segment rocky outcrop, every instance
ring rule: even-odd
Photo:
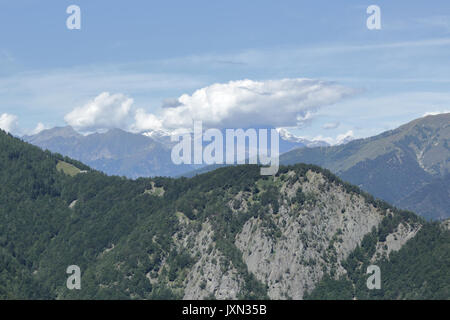
[[[236,246],[242,251],[244,260],[250,271],[254,273],[259,280],[267,284],[269,297],[273,299],[284,299],[288,298],[301,299],[306,292],[312,289],[325,273],[331,273],[337,276],[346,272],[340,264],[361,241],[363,237],[379,224],[383,217],[383,212],[366,203],[362,196],[347,193],[343,188],[330,183],[319,173],[308,171],[305,181],[284,182],[280,190],[280,198],[284,200],[277,215],[273,215],[270,219],[270,223],[259,218],[253,218],[248,221],[236,238]],[[294,196],[298,188],[315,201],[314,206],[310,203],[303,207],[299,207],[295,204],[289,204],[289,200]],[[288,176],[292,177],[291,171]]]
[[[395,231],[387,236],[385,241],[377,243],[375,252],[371,260],[373,262],[382,258],[389,258],[390,252],[400,250],[405,243],[409,240],[413,238],[421,228],[421,225],[417,224],[400,223]]]
[[[302,299],[306,293],[310,293],[325,275],[330,275],[336,279],[347,273],[342,264],[349,255],[362,241],[365,236],[377,228],[385,217],[394,213],[389,209],[376,208],[363,194],[351,192],[341,183],[332,182],[321,172],[310,170],[300,176],[293,170],[267,180],[256,181],[257,193],[239,191],[226,202],[232,215],[246,214],[255,203],[262,203],[261,196],[270,188],[275,187],[278,207],[271,204],[262,206],[265,213],[249,217],[235,237],[234,244],[242,254],[242,259],[249,272],[253,274],[260,283],[267,286],[267,295],[272,299]],[[189,252],[195,262],[188,272],[184,281],[184,299],[238,299],[245,282],[244,277],[216,245],[214,229],[209,221],[201,223],[189,219],[182,212],[177,212],[180,229],[173,237],[178,251]],[[376,251],[372,260],[388,257],[390,252],[398,250],[421,229],[419,224],[409,224],[405,222],[398,225],[394,232],[388,235],[385,241],[376,245]]]
[[[198,233],[193,230],[187,232],[181,241],[177,242],[180,249],[184,250],[188,250],[193,257],[198,257],[198,259],[191,269],[186,278],[185,282],[184,299],[194,300],[198,299],[213,298],[225,300],[232,299],[237,299],[242,283],[238,273],[234,267],[224,269],[223,264],[225,258],[221,252],[216,247],[212,239],[213,232],[210,222],[202,223],[201,229]],[[185,226],[189,225],[189,222],[184,219]],[[185,228],[184,232],[189,229]]]

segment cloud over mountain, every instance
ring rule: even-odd
[[[17,127],[17,122],[18,118],[17,116],[10,114],[4,113],[0,115],[0,129],[2,129],[7,132],[11,132],[15,130]]]
[[[104,92],[83,106],[75,108],[65,116],[65,121],[79,131],[93,131],[112,128],[120,128],[137,132],[143,132],[155,130],[162,130],[168,132],[191,129],[194,121],[202,121],[205,127],[218,128],[301,127],[311,120],[311,114],[318,109],[335,103],[354,93],[354,89],[328,82],[310,79],[288,79],[261,81],[255,81],[246,79],[224,83],[217,83],[201,88],[190,94],[184,94],[177,98],[172,98],[164,100],[159,112],[149,112],[142,108],[134,109],[132,99],[120,93],[114,94]]]
[[[66,115],[64,119],[70,125],[80,131],[94,131],[99,129],[122,128],[126,127],[130,117],[131,107],[134,100],[122,94],[111,94],[107,92],[103,92],[95,98],[83,106],[76,108]]]
[[[48,127],[46,127],[43,123],[39,122],[36,126],[30,133],[30,135],[34,135],[38,134],[42,131],[48,129]]]
[[[215,84],[196,90],[192,95],[184,94],[175,101],[165,105],[160,114],[152,114],[140,109],[136,113],[134,129],[139,131],[163,129],[170,130],[182,128],[191,128],[193,120],[201,120],[206,127],[224,128],[277,127],[300,126],[305,120],[305,115],[321,107],[335,103],[354,93],[353,89],[327,82],[309,79],[290,79],[259,81],[253,81],[248,79]]]

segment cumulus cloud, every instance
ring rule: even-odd
[[[164,99],[160,113],[151,113],[141,108],[137,109],[131,107],[134,100],[120,93],[114,94],[104,92],[82,106],[75,108],[65,116],[65,121],[79,131],[89,132],[113,128],[120,128],[136,132],[160,131],[173,134],[182,131],[189,131],[192,127],[194,121],[202,121],[204,127],[217,128],[221,129],[228,128],[292,127],[301,128],[309,124],[314,117],[314,113],[320,108],[340,101],[346,97],[353,94],[356,90],[328,82],[309,79],[284,79],[264,81],[241,80],[225,83],[217,83],[197,90],[192,94],[184,94],[177,98]]]
[[[14,115],[5,113],[4,113],[0,115],[0,129],[1,129],[9,133],[10,133],[16,130],[17,129],[18,117]]]
[[[126,128],[131,115],[131,107],[134,100],[122,94],[111,94],[107,92],[103,92],[95,98],[83,106],[76,108],[66,115],[64,119],[70,125],[76,129],[82,131],[94,131],[102,129],[119,128]]]
[[[346,143],[350,141],[355,139],[354,132],[351,130],[350,130],[346,132],[346,133],[338,135],[336,139],[336,143],[337,145]]]
[[[154,114],[146,113],[144,109],[137,109],[135,115],[135,122],[133,125],[133,130],[136,131],[144,131],[149,129],[156,130],[162,130],[162,121],[155,116]]]
[[[48,127],[46,127],[43,123],[39,122],[35,128],[28,134],[33,135],[35,135],[39,133],[44,130],[48,129]]]
[[[141,109],[136,112],[134,130],[139,131],[164,129],[169,130],[192,127],[192,121],[202,121],[205,127],[223,128],[300,127],[311,118],[311,113],[324,106],[333,104],[354,93],[353,89],[327,82],[309,79],[283,79],[281,80],[257,81],[247,80],[231,81],[227,83],[218,83],[196,90],[192,95],[184,94],[177,99],[168,101],[159,115],[150,114]]]
[[[331,129],[335,129],[339,127],[340,126],[340,122],[336,121],[338,122],[333,122],[324,124],[322,127],[322,128],[327,130]]]

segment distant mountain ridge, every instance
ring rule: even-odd
[[[307,163],[319,165],[331,170],[345,180],[357,185],[377,197],[404,208],[415,211],[428,218],[443,219],[450,217],[450,208],[447,197],[441,201],[427,201],[427,205],[419,205],[414,194],[420,192],[422,198],[432,199],[432,193],[449,194],[450,150],[449,146],[450,134],[450,113],[418,118],[400,127],[366,139],[358,139],[341,146],[322,147],[309,149],[298,149],[282,155],[280,159],[281,164]]]
[[[445,219],[450,217],[450,153],[449,149],[450,129],[450,112],[416,119],[396,129],[384,132],[376,136],[363,139],[357,139],[341,145],[310,148],[300,148],[285,153],[280,156],[280,165],[290,165],[300,163],[314,164],[329,169],[343,179],[360,187],[370,193],[401,208],[413,211],[429,219]],[[187,178],[217,169],[226,165],[211,165],[183,174]]]
[[[450,156],[449,146],[450,128],[450,113],[418,118],[400,127],[369,138],[354,140],[342,145],[306,148],[311,142],[298,140],[297,137],[281,134],[280,145],[280,163],[287,165],[299,163],[308,163],[327,168],[345,180],[357,185],[368,192],[399,207],[414,211],[429,219],[444,219],[450,217],[449,200],[444,196],[450,194],[449,184]],[[83,162],[110,175],[126,176],[132,178],[158,176],[191,176],[216,169],[225,165],[174,165],[170,158],[172,144],[166,132],[152,132],[145,135],[129,133],[119,129],[114,129],[104,133],[97,133],[86,136],[81,135],[70,127],[64,127],[41,131],[38,135],[23,137],[25,141]]]
[[[118,129],[112,129],[104,133],[95,133],[84,136],[75,131],[71,126],[59,127],[43,131],[36,135],[23,137],[24,140],[37,146],[72,158],[83,162],[96,169],[111,175],[125,176],[132,178],[155,176],[170,176],[180,174],[187,170],[193,170],[197,166],[182,165],[178,166],[173,164],[170,157],[171,152],[170,146],[161,143],[150,137],[139,134],[135,134]]]
[[[132,178],[159,176],[175,177],[205,166],[189,164],[175,165],[171,159],[171,150],[175,143],[171,141],[169,133],[162,131],[153,131],[142,134],[131,133],[120,129],[111,129],[103,133],[95,133],[87,135],[82,135],[69,126],[44,130],[34,136],[23,136],[23,140],[45,149],[64,155],[83,162],[96,169],[111,175],[117,175]],[[281,153],[287,152],[302,147],[323,146],[328,144],[322,141],[312,141],[285,134],[280,134],[279,148]],[[225,137],[225,130],[222,131]],[[209,144],[204,141],[204,145]]]

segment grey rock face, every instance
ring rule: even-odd
[[[332,270],[338,275],[344,273],[341,263],[358,244],[367,233],[380,222],[383,217],[382,212],[365,203],[364,199],[360,196],[350,195],[340,188],[327,183],[321,175],[310,171],[307,175],[307,180],[301,183],[297,182],[292,185],[285,183],[282,188],[283,192],[287,196],[295,194],[297,188],[301,187],[303,191],[314,195],[320,205],[307,210],[299,210],[294,206],[290,206],[286,203],[281,208],[278,215],[273,216],[272,221],[279,229],[281,233],[277,238],[267,236],[265,228],[262,221],[258,219],[250,219],[245,225],[242,232],[236,237],[236,244],[241,250],[250,271],[254,273],[259,280],[268,284],[270,299],[283,299],[288,298],[301,299],[306,291],[313,289],[315,285],[324,275]]]

